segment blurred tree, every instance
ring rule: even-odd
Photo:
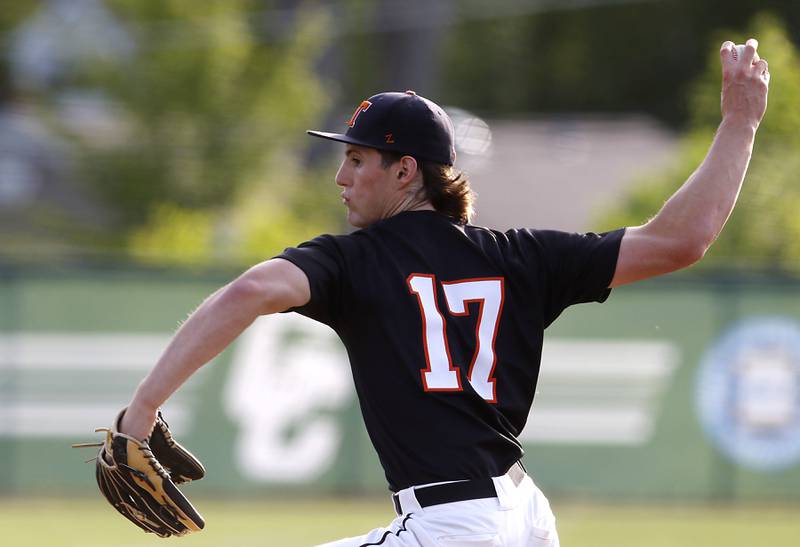
[[[694,84],[689,95],[691,128],[683,140],[682,153],[672,168],[641,180],[618,208],[604,215],[601,223],[604,228],[641,224],[657,211],[663,202],[690,174],[703,159],[720,119],[719,108],[720,78],[719,57],[715,45],[730,37],[742,44],[748,35],[757,37],[760,43],[759,50],[768,60],[772,76],[767,113],[759,129],[754,152],[745,183],[737,205],[723,232],[701,265],[755,266],[800,269],[800,188],[796,174],[800,168],[800,111],[795,107],[800,101],[800,59],[796,48],[789,39],[783,24],[774,15],[762,14],[754,19],[747,33],[717,32],[708,49],[712,50],[705,73]]]
[[[0,12],[0,105],[11,100],[14,94],[9,64],[9,57],[7,53],[9,49],[9,43],[12,37],[12,31],[17,25],[20,22],[30,15],[39,5],[39,1],[32,1],[30,2],[15,2],[4,5]]]
[[[85,176],[116,214],[117,228],[106,245],[129,249],[137,258],[162,262],[245,261],[261,258],[332,226],[330,208],[316,208],[313,223],[301,222],[305,215],[303,197],[319,190],[321,184],[307,178],[299,167],[298,149],[305,130],[325,106],[326,98],[313,72],[314,62],[325,43],[325,20],[322,13],[295,8],[290,30],[275,38],[261,33],[255,15],[262,13],[265,3],[252,0],[207,0],[200,10],[193,0],[110,0],[106,2],[133,38],[135,48],[129,58],[85,64],[65,86],[98,91],[115,109],[116,137],[103,142],[73,135],[81,145]]]
[[[688,120],[689,106],[685,100],[685,88],[704,71],[710,38],[721,28],[730,28],[740,35],[755,12],[752,0],[599,0],[592,2],[569,0],[524,3],[511,0],[497,0],[488,11],[480,0],[456,0],[453,31],[448,36],[442,68],[442,99],[448,103],[493,116],[513,115],[529,112],[647,112],[673,126],[683,126]],[[760,0],[756,9],[772,11],[782,20],[792,36],[800,34],[800,3],[783,0]]]

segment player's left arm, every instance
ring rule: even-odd
[[[249,269],[236,279],[218,290],[206,299],[189,317],[178,330],[153,368],[139,385],[120,424],[120,431],[138,439],[144,439],[149,435],[155,422],[157,410],[196,370],[210,361],[230,344],[259,316],[280,312],[305,305],[310,300],[310,288],[308,278],[302,270],[287,260],[276,258],[261,263]]]
[[[734,58],[732,41],[723,43],[720,52],[723,76],[721,106],[722,120],[709,151],[698,168],[652,219],[642,226],[628,228],[622,240],[614,276],[609,286],[613,287],[645,279],[687,267],[701,259],[720,233],[736,202],[751,157],[756,131],[766,110],[769,75],[766,61],[757,57],[757,40],[750,39],[739,60]]]

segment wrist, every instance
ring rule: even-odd
[[[141,441],[149,437],[155,423],[157,411],[157,407],[153,407],[135,397],[126,409],[122,419],[118,425],[119,432],[135,438]]]
[[[745,116],[733,114],[724,116],[720,124],[720,130],[725,129],[740,131],[746,131],[755,135],[759,125],[759,122]]]

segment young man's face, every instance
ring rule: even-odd
[[[345,157],[337,173],[335,181],[341,188],[343,201],[348,210],[348,222],[358,228],[363,228],[388,216],[398,202],[399,192],[396,182],[397,176],[393,165],[384,169],[381,155],[376,149],[347,144],[345,152]]]

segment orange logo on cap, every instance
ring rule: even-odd
[[[385,136],[385,140],[387,144],[393,144],[395,143],[394,138],[392,133],[387,133]]]
[[[371,107],[372,103],[365,100],[359,105],[353,114],[348,122],[348,127],[354,127],[357,119],[361,112],[367,110]]]

